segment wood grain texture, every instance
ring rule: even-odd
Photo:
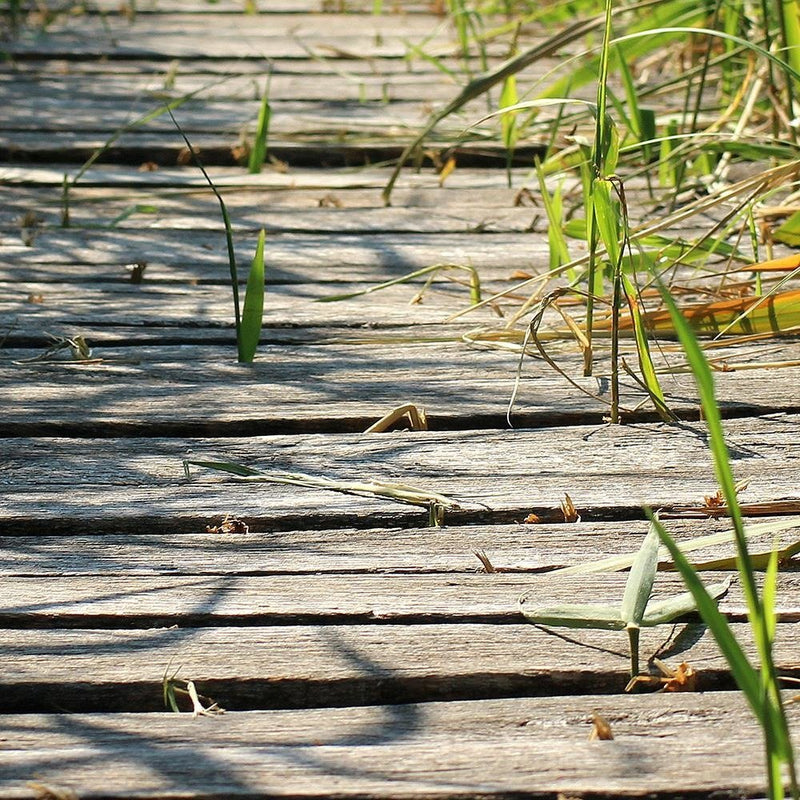
[[[759,734],[742,700],[734,694],[615,697],[536,698],[348,709],[231,713],[210,720],[160,714],[11,716],[0,718],[0,735],[15,748],[0,750],[0,796],[9,800],[29,800],[33,793],[25,784],[35,774],[40,780],[73,789],[85,798],[128,797],[162,799],[180,791],[203,797],[298,797],[419,798],[516,797],[532,800],[585,793],[604,798],[639,794],[644,778],[649,796],[661,800],[712,794],[725,800],[761,794],[765,790]],[[588,742],[592,714],[598,711],[611,722],[614,741]]]
[[[282,323],[299,326],[305,318],[327,326],[329,341],[311,345],[279,343],[271,331],[280,332],[275,323],[265,329],[257,358],[251,366],[235,363],[235,347],[177,345],[147,346],[93,347],[94,364],[76,364],[66,350],[49,361],[34,361],[47,350],[44,331],[83,335],[95,346],[95,332],[158,327],[160,302],[145,302],[145,297],[167,298],[172,318],[178,320],[178,304],[182,305],[182,328],[225,331],[224,290],[200,291],[190,300],[179,290],[146,293],[132,286],[111,309],[94,292],[76,293],[74,305],[60,301],[21,305],[13,337],[42,336],[41,348],[5,349],[0,360],[0,401],[6,408],[0,427],[5,434],[193,435],[202,425],[208,436],[243,433],[360,432],[400,403],[413,402],[427,411],[430,429],[508,427],[506,415],[520,358],[513,352],[474,349],[461,342],[412,343],[413,336],[424,336],[422,326],[400,326],[400,302],[369,305],[363,323],[387,314],[372,334],[376,341],[355,344],[362,331],[348,327],[349,314],[365,304],[283,305]],[[572,347],[552,345],[547,350],[591,396],[580,393],[540,359],[526,358],[512,420],[517,427],[534,427],[573,423],[600,424],[607,409],[607,384],[610,362],[599,347],[595,377],[581,378],[582,360]],[[712,350],[720,365],[731,365],[717,377],[717,394],[727,414],[798,409],[795,387],[800,367],[789,367],[768,371],[757,367],[760,352],[743,346]],[[663,385],[672,411],[692,419],[698,406],[692,379],[687,374],[663,375]],[[405,317],[429,321],[432,335],[444,308],[435,302],[420,310],[409,308]],[[633,409],[647,399],[639,387],[627,378],[620,391],[624,408]],[[800,345],[789,343],[775,348],[771,356],[777,361],[800,362]],[[654,416],[650,404],[625,416],[629,422]],[[440,338],[456,338],[465,327],[439,326]],[[380,343],[380,332],[387,338],[410,339],[407,344]],[[353,344],[339,344],[329,338],[337,331],[340,338],[353,336]],[[676,364],[681,360],[666,344],[662,353]],[[632,341],[621,348],[622,355],[635,359]],[[81,311],[90,297],[95,300],[91,315]],[[126,310],[135,303],[139,306],[135,316]],[[199,304],[213,294],[218,301]]]
[[[377,574],[249,575],[158,577],[101,574],[85,577],[3,577],[7,599],[0,602],[0,624],[12,628],[121,628],[170,626],[193,627],[261,625],[406,623],[411,624],[522,623],[517,601],[525,594],[528,608],[579,602],[619,607],[627,575],[601,575],[579,576],[469,573],[461,574],[386,574]],[[778,583],[777,611],[783,623],[800,621],[800,579],[794,573],[782,575]],[[732,619],[746,621],[746,602],[736,585],[720,603],[721,610]],[[653,602],[686,592],[682,579],[674,574],[660,576],[654,589]],[[734,572],[703,574],[706,583],[717,583],[736,576]]]
[[[590,562],[602,557],[634,553],[647,532],[647,521],[597,522],[448,526],[439,528],[337,529],[270,531],[245,516],[252,529],[245,535],[206,533],[160,535],[141,531],[137,534],[115,535],[102,528],[85,530],[66,539],[59,535],[25,536],[10,530],[0,541],[0,572],[8,578],[58,578],[66,576],[219,577],[330,575],[358,574],[365,575],[473,575],[482,569],[473,552],[484,550],[499,573],[529,579],[558,568]],[[729,530],[728,521],[705,518],[687,519],[670,518],[667,526],[677,539],[684,540]],[[693,558],[704,561],[733,555],[733,546],[718,545],[693,552]],[[763,521],[788,524],[785,532],[776,537],[780,547],[788,546],[797,535],[797,519],[785,518]],[[764,550],[773,544],[773,533],[750,539],[754,550]],[[223,517],[209,517],[208,526],[218,526]],[[665,556],[660,565],[665,569],[669,563]]]
[[[104,630],[100,629],[0,630],[0,652],[10,655],[0,683],[0,711],[151,711],[163,708],[162,682],[165,671],[196,681],[198,689],[231,710],[358,705],[499,697],[621,693],[629,680],[628,642],[624,632],[540,629],[530,624],[311,624],[244,627],[181,627]],[[643,629],[639,647],[643,664],[655,654],[668,663],[689,662],[698,673],[700,691],[733,687],[725,661],[706,628],[699,623]],[[774,652],[776,666],[782,674],[798,675],[798,623],[780,624]],[[732,629],[750,658],[755,654],[747,623],[734,623]]]
[[[99,525],[109,532],[173,531],[184,532],[203,530],[209,517],[229,512],[253,518],[269,529],[423,524],[424,510],[389,502],[291,486],[242,484],[199,470],[188,483],[183,475],[183,458],[231,460],[273,471],[299,471],[331,478],[400,482],[447,494],[461,502],[463,511],[449,514],[449,522],[522,520],[531,511],[554,514],[567,491],[586,519],[640,517],[642,503],[656,508],[698,503],[716,491],[703,427],[689,424],[678,427],[645,424],[620,427],[567,427],[538,430],[452,432],[358,436],[341,434],[210,439],[110,439],[94,445],[84,439],[1,439],[0,453],[6,468],[1,529],[20,533],[76,531]],[[776,416],[727,422],[728,441],[737,478],[752,478],[747,494],[750,503],[796,497],[796,416]]]

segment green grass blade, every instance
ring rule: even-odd
[[[681,616],[697,611],[697,606],[691,591],[659,601],[651,602],[643,619],[642,626],[647,627],[667,623]],[[730,577],[724,581],[706,586],[706,590],[711,597],[716,600],[729,590],[732,581]]]
[[[460,271],[468,273],[470,282],[470,299],[473,304],[481,303],[481,288],[480,277],[476,269],[470,265],[450,264],[436,264],[416,270],[403,276],[353,292],[316,298],[315,302],[338,302],[370,294],[397,285],[403,284],[425,275],[434,275],[439,272]]]
[[[775,637],[777,624],[776,604],[777,586],[777,579],[779,559],[777,549],[773,549],[765,574],[762,596],[762,603],[767,632],[770,642],[773,642]]]
[[[254,144],[249,155],[248,166],[249,173],[254,174],[260,173],[266,160],[269,129],[271,117],[271,107],[269,102],[270,90],[270,78],[268,78],[265,87],[260,107]]]
[[[211,179],[193,146],[174,116],[172,109],[168,108],[167,110],[172,121],[185,143],[193,159],[219,203],[225,231],[229,268],[230,279],[233,299],[234,320],[238,348],[241,338],[241,318],[239,294],[238,275],[233,239],[232,227],[227,208],[221,195]]]
[[[402,168],[409,158],[441,121],[507,78],[540,59],[556,55],[567,45],[579,39],[596,28],[602,22],[602,16],[575,22],[544,42],[536,44],[517,55],[507,60],[494,69],[486,72],[470,81],[458,95],[442,109],[432,114],[427,123],[418,135],[403,151],[382,193],[385,204],[390,206],[392,190]]]
[[[658,566],[658,559],[659,539],[655,529],[651,526],[632,565],[626,584],[619,615],[622,620],[628,625],[640,626],[643,618],[650,598]]]
[[[730,464],[728,449],[725,443],[719,407],[716,402],[713,376],[697,340],[687,321],[678,308],[668,290],[661,285],[662,298],[669,311],[674,326],[694,375],[709,436],[709,442],[715,473],[730,515],[738,556],[739,571],[750,617],[758,641],[763,638],[762,610],[753,573],[749,567],[746,537],[736,489],[736,483]],[[759,648],[763,659],[765,642],[760,641]]]
[[[520,611],[529,622],[546,626],[588,629],[621,630],[625,629],[625,622],[620,617],[618,609],[610,606],[586,604],[563,604],[555,606],[529,606],[528,601],[528,596],[523,596],[520,600]]]
[[[251,266],[248,278],[242,316],[238,347],[239,359],[240,363],[252,363],[259,341],[262,327],[265,287],[265,273],[264,258],[265,232],[262,228],[259,234],[256,250]]]
[[[548,234],[550,269],[555,269],[570,262],[570,256],[563,230],[563,213],[560,187],[557,187],[552,196],[548,192],[542,167],[537,157],[534,162],[539,183],[541,197],[543,202],[548,221]]]

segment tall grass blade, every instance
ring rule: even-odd
[[[603,17],[594,17],[587,20],[576,21],[544,42],[536,44],[517,55],[507,60],[494,69],[485,72],[470,81],[455,98],[442,109],[433,113],[421,131],[402,153],[382,193],[383,200],[387,206],[391,204],[391,193],[403,167],[413,153],[441,121],[455,112],[470,101],[479,97],[496,85],[538,60],[558,54],[565,46],[591,32],[602,22]]]
[[[242,316],[240,334],[238,344],[238,360],[242,363],[252,363],[259,341],[262,327],[265,285],[264,249],[265,243],[265,232],[262,228],[259,234],[256,250],[251,266],[248,278]]]
[[[271,114],[271,107],[269,102],[271,74],[267,79],[260,107],[254,144],[249,155],[248,166],[249,173],[256,174],[261,172],[267,156],[267,147]]]
[[[745,694],[759,720],[764,734],[770,798],[782,798],[784,793],[781,770],[782,762],[789,768],[793,796],[799,796],[792,745],[781,697],[772,652],[774,620],[769,619],[764,603],[758,594],[735,484],[714,391],[713,376],[695,336],[667,290],[662,286],[662,297],[668,309],[694,375],[708,429],[710,447],[716,475],[731,518],[736,545],[738,569],[748,609],[748,614],[762,669],[758,674],[744,657],[727,623],[715,607],[711,609],[706,599],[701,600],[701,595],[708,597],[696,573],[688,564],[663,528],[658,533],[669,549],[688,587],[698,601],[698,607],[728,661],[737,683]]]
[[[759,721],[763,725],[766,718],[758,673],[751,664],[732,632],[725,617],[718,609],[716,603],[703,584],[698,575],[660,521],[650,511],[646,510],[653,526],[661,541],[667,548],[676,566],[694,599],[696,606],[704,621],[711,631],[727,662],[735,679]]]
[[[225,231],[230,277],[233,299],[234,319],[237,343],[237,349],[240,345],[241,339],[241,317],[239,293],[238,274],[233,240],[232,227],[226,205],[221,195],[212,181],[193,146],[174,116],[172,109],[168,107],[167,111],[172,121],[185,143],[188,150],[219,203]]]

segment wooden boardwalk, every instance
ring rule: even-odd
[[[380,200],[388,168],[435,106],[454,97],[459,85],[425,59],[406,59],[414,41],[459,68],[451,32],[427,3],[391,3],[376,17],[371,2],[323,3],[306,0],[265,0],[258,15],[231,1],[145,0],[135,8],[101,0],[93,11],[65,6],[52,20],[26,13],[13,37],[4,30],[0,122],[0,465],[0,798],[383,798],[760,797],[766,786],[760,735],[708,632],[694,619],[646,631],[641,654],[696,669],[700,693],[625,695],[628,665],[625,636],[601,631],[552,632],[523,622],[518,597],[612,602],[622,596],[625,574],[561,575],[552,570],[638,549],[646,529],[641,504],[664,508],[681,538],[725,529],[701,510],[716,489],[690,375],[677,371],[664,385],[684,424],[668,427],[644,409],[628,413],[624,427],[603,427],[604,404],[578,392],[539,359],[525,362],[511,431],[504,418],[519,359],[515,351],[469,346],[462,337],[476,327],[501,323],[493,307],[442,323],[469,302],[465,286],[438,280],[420,303],[410,304],[420,282],[337,304],[315,299],[355,291],[436,263],[473,265],[489,293],[513,286],[514,275],[540,272],[549,263],[542,208],[514,202],[521,188],[537,184],[521,165],[508,188],[502,147],[479,132],[458,145],[456,170],[442,185],[432,168],[402,174],[389,209]],[[762,362],[800,361],[800,347],[786,340],[718,348],[718,382],[737,477],[751,479],[742,499],[754,513],[800,508],[797,367],[752,369]],[[218,207],[167,116],[132,124],[165,102],[195,92],[174,112],[227,201],[241,266],[250,262],[259,228],[266,229],[267,294],[262,342],[254,365],[237,365],[225,244]],[[186,479],[183,459],[234,461],[272,471],[306,473],[338,480],[402,482],[457,499],[442,528],[428,528],[425,508],[311,488],[238,482],[196,467]],[[800,677],[800,581],[790,565],[780,576],[777,664],[785,674]],[[270,166],[252,176],[235,163],[253,133],[267,69],[272,69]],[[163,676],[189,681],[227,712],[214,717],[170,713],[164,707]],[[427,409],[429,431],[362,433],[393,407],[410,402]],[[429,146],[435,154],[487,109],[479,103],[437,131]],[[745,601],[735,584],[720,605],[747,643]],[[92,358],[78,363],[67,348],[45,359],[51,336],[87,340]],[[70,187],[66,228],[62,184],[119,131],[101,158]],[[596,712],[611,724],[614,741],[589,741]],[[682,590],[675,573],[663,572],[655,585],[659,596]],[[566,525],[558,508],[568,492],[582,519]],[[558,361],[577,376],[580,353],[561,345]],[[250,531],[216,532],[227,515],[243,521]],[[606,392],[601,365],[586,389]],[[630,384],[624,402],[635,407],[642,394]],[[731,553],[719,546],[700,554],[710,560]],[[531,141],[519,149],[521,163],[539,146]],[[486,572],[475,553],[484,552],[497,572]],[[521,301],[511,298],[499,310],[512,314]]]

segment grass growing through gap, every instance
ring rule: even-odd
[[[536,625],[555,626],[586,629],[623,630],[628,634],[630,653],[630,675],[632,680],[640,674],[639,657],[639,636],[641,627],[650,627],[666,623],[697,610],[696,600],[693,594],[689,592],[650,604],[653,586],[658,568],[659,535],[652,526],[640,549],[632,561],[629,575],[621,602],[618,606],[610,606],[594,604],[562,604],[555,606],[531,605],[532,595],[524,595],[520,601],[520,610],[528,621]],[[717,598],[724,594],[730,586],[730,579],[708,587],[708,597]]]
[[[717,642],[739,687],[745,696],[763,731],[766,756],[769,796],[775,800],[784,797],[784,767],[788,773],[793,799],[800,797],[791,738],[780,691],[779,680],[773,657],[773,648],[776,631],[776,585],[779,555],[774,551],[767,567],[762,593],[758,591],[753,563],[750,557],[745,530],[715,394],[713,376],[696,338],[667,290],[663,295],[695,377],[708,430],[710,447],[716,475],[732,522],[737,552],[737,566],[748,609],[748,615],[760,662],[758,669],[748,659],[725,619],[713,602],[709,588],[705,586],[661,522],[650,513],[654,528],[670,553],[696,603],[701,615]]]
[[[637,384],[664,420],[674,419],[661,384],[664,368],[650,350],[654,334],[677,335],[668,312],[661,306],[652,274],[671,284],[695,330],[710,334],[777,335],[797,330],[796,292],[790,284],[800,273],[796,263],[781,274],[760,260],[761,245],[771,254],[772,240],[767,221],[771,202],[789,214],[798,208],[796,186],[800,165],[796,136],[796,86],[800,84],[800,4],[796,2],[713,2],[698,4],[674,0],[626,5],[604,1],[533,8],[533,4],[515,4],[513,26],[481,26],[483,41],[502,34],[513,37],[513,51],[520,25],[545,20],[562,23],[561,30],[477,76],[470,75],[455,99],[433,114],[416,139],[409,144],[383,190],[387,204],[400,169],[445,118],[462,111],[470,103],[499,89],[498,110],[481,120],[500,117],[499,138],[508,149],[526,137],[544,136],[548,150],[534,170],[549,223],[550,270],[476,303],[469,311],[533,291],[500,333],[490,329],[470,335],[473,342],[516,342],[523,355],[531,345],[553,366],[563,372],[543,351],[545,339],[573,339],[583,353],[583,375],[593,375],[607,346],[610,381],[609,420],[619,422],[624,413],[619,384],[624,373]],[[566,62],[566,75],[549,74],[520,91],[520,77],[529,66],[601,30],[601,44]],[[726,180],[735,161],[772,159],[773,167],[731,186]],[[711,212],[720,221],[694,239],[664,235]],[[626,183],[645,178],[655,213],[630,206]],[[580,176],[578,198],[546,184],[560,174]],[[682,107],[668,115],[653,108],[660,94],[683,96]],[[798,243],[799,215],[775,231],[775,240]],[[636,76],[636,59],[657,64],[659,78],[645,82]],[[593,103],[572,94],[594,79],[597,87]],[[589,254],[573,258],[570,239],[583,239]],[[629,337],[639,368],[634,371],[622,342]],[[684,63],[675,68],[667,48],[678,52]],[[728,287],[736,280],[743,288],[736,297]],[[515,327],[532,312],[527,331]],[[502,11],[498,4],[481,4],[488,11]],[[558,110],[554,118],[544,113],[548,107]],[[638,190],[636,205],[646,199]]]
[[[265,285],[264,249],[266,232],[262,229],[259,234],[255,255],[249,272],[244,303],[244,312],[240,311],[239,282],[231,222],[224,200],[208,174],[193,146],[175,118],[172,110],[168,109],[169,115],[184,141],[195,163],[200,170],[219,203],[225,231],[231,284],[233,299],[234,321],[236,334],[238,357],[239,363],[252,363],[259,342],[262,325]]]

